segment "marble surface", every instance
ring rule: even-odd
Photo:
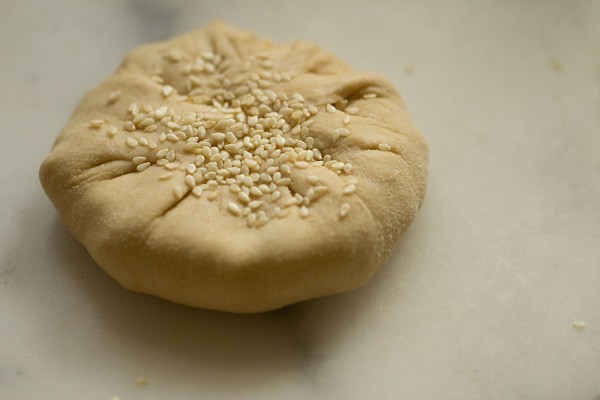
[[[600,1],[477,1],[269,2],[209,1],[26,1],[4,3],[0,15],[0,89],[0,399],[172,399],[567,399],[600,400]],[[316,41],[357,67],[385,73],[400,89],[414,118],[428,138],[431,148],[430,183],[425,204],[411,229],[382,270],[368,285],[352,293],[311,301],[266,314],[244,316],[192,309],[124,290],[104,274],[62,226],[38,182],[37,168],[83,92],[109,75],[132,47],[199,27],[218,17],[281,41],[302,38]],[[586,321],[585,330],[572,327],[573,321]],[[136,374],[148,381],[145,385],[136,384]]]

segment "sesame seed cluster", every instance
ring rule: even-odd
[[[259,228],[275,218],[285,218],[294,207],[301,218],[309,218],[311,206],[329,193],[329,188],[308,170],[314,167],[322,167],[346,178],[342,196],[352,196],[357,189],[357,180],[352,177],[353,164],[334,159],[317,146],[311,127],[318,113],[343,113],[342,125],[328,133],[334,143],[351,135],[351,121],[358,108],[349,106],[345,99],[333,104],[319,105],[310,103],[299,93],[288,94],[274,89],[278,83],[291,81],[293,77],[276,69],[274,61],[264,54],[248,57],[233,63],[218,54],[206,51],[191,61],[178,51],[172,51],[164,55],[166,61],[177,65],[185,78],[180,91],[168,84],[160,74],[151,77],[164,100],[197,104],[198,110],[181,114],[167,105],[153,107],[147,104],[132,103],[127,106],[128,116],[121,126],[107,126],[105,133],[115,141],[117,132],[126,132],[122,145],[138,150],[144,148],[143,154],[132,157],[133,168],[139,173],[158,167],[165,171],[157,178],[162,181],[174,181],[174,176],[183,176],[171,189],[177,202],[190,194],[199,199],[215,201],[225,189],[231,193],[224,208],[248,227]],[[309,187],[303,194],[294,192],[292,178],[293,170],[307,170],[294,179],[305,179]],[[337,218],[344,219],[350,211],[350,203],[341,200]],[[107,102],[110,106],[120,101],[123,93],[116,91],[108,96]],[[103,130],[104,120],[94,119],[88,122],[90,129]],[[377,147],[383,151],[392,151],[389,145],[382,143]],[[366,93],[363,98],[376,98],[376,93]]]

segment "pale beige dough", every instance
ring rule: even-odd
[[[372,73],[359,72],[313,44],[301,41],[279,45],[220,22],[203,29],[163,42],[146,45],[132,51],[117,71],[83,98],[40,168],[41,182],[65,224],[89,252],[95,261],[124,287],[196,307],[244,313],[267,311],[296,302],[354,289],[366,282],[379,268],[412,221],[423,200],[426,185],[427,148],[423,138],[410,120],[398,94],[384,78]],[[185,184],[185,171],[174,169],[171,179],[158,179],[169,171],[157,163],[156,151],[168,146],[176,150],[178,163],[194,162],[183,149],[185,140],[160,142],[161,125],[155,132],[127,131],[124,122],[132,118],[127,108],[133,103],[159,108],[165,105],[183,116],[190,111],[214,113],[215,105],[195,104],[189,93],[190,65],[210,52],[226,61],[223,74],[232,82],[243,67],[244,59],[268,60],[266,69],[290,75],[272,84],[271,91],[302,95],[305,103],[318,108],[309,135],[314,138],[314,147],[338,161],[352,164],[352,172],[339,174],[326,167],[312,164],[307,168],[292,168],[289,193],[305,194],[311,186],[306,177],[316,175],[329,192],[308,206],[309,216],[303,217],[299,206],[288,206],[288,216],[270,218],[264,226],[248,226],[244,217],[233,215],[226,207],[237,199],[226,184],[218,187],[218,197],[210,202],[207,191],[198,199]],[[214,96],[220,88],[208,85],[210,74],[192,72],[199,92]],[[145,138],[158,144],[155,150],[144,146],[130,147],[125,143],[128,137]],[[131,159],[143,156],[153,165],[139,173]],[[347,98],[346,111],[326,112],[327,104],[338,104]],[[341,194],[353,179],[357,182],[355,194]],[[347,129],[351,134],[333,141],[339,128]],[[175,185],[181,187],[183,197],[179,200],[173,193]],[[340,209],[345,202],[350,208],[347,215],[340,217]],[[166,98],[163,91],[166,84],[175,88]],[[391,151],[381,151],[381,144],[388,145]]]

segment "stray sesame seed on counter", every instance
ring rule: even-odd
[[[572,323],[572,325],[574,328],[582,330],[586,328],[586,323],[582,321],[576,321]]]
[[[134,378],[137,385],[142,385],[140,386],[146,385],[148,384],[147,380],[141,376],[136,374]]]
[[[201,105],[197,110],[180,113],[168,105],[154,107],[147,104],[132,103],[127,107],[128,117],[123,123],[121,129],[126,134],[125,145],[137,153],[131,158],[137,172],[142,173],[150,169],[161,168],[165,171],[157,177],[166,186],[174,177],[173,170],[184,172],[184,179],[172,187],[173,196],[178,202],[191,194],[199,200],[204,196],[211,202],[219,196],[220,187],[227,188],[233,198],[224,205],[230,215],[238,218],[249,227],[260,228],[273,219],[289,217],[288,209],[296,207],[302,220],[310,218],[310,206],[330,192],[317,176],[310,174],[304,179],[312,186],[304,193],[296,193],[292,188],[292,174],[294,170],[310,172],[311,168],[325,168],[340,176],[351,175],[352,164],[334,159],[323,149],[317,147],[310,128],[319,113],[335,114],[341,112],[343,124],[331,131],[330,136],[334,142],[347,138],[352,132],[344,126],[350,125],[350,116],[358,112],[357,107],[349,107],[346,99],[320,107],[311,103],[300,93],[287,94],[273,89],[276,84],[293,80],[288,73],[276,71],[273,61],[264,56],[243,59],[233,66],[219,54],[205,52],[190,62],[177,51],[171,51],[164,56],[168,61],[181,67],[184,80],[182,93],[166,82],[159,72],[150,78],[160,84],[159,94],[165,101]],[[342,196],[350,196],[356,192],[356,181],[343,187]],[[340,199],[340,218],[346,217],[350,211],[350,204]],[[109,95],[108,105],[119,100],[122,92],[116,91]],[[96,129],[102,127],[102,120],[90,120],[90,127]],[[111,137],[117,133],[117,127],[110,127],[108,132]],[[366,94],[363,98],[375,98],[375,94]],[[235,70],[235,74],[227,73],[228,68]],[[143,147],[146,153],[138,154]]]

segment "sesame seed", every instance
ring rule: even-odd
[[[118,129],[114,126],[110,126],[109,128],[108,126],[107,132],[109,136],[113,136],[117,133]]]
[[[196,186],[195,180],[193,176],[191,175],[186,175],[184,179],[186,184],[192,188]]]
[[[375,93],[366,93],[368,94],[364,94],[363,97],[365,99],[372,99],[377,97],[377,94]]]
[[[189,174],[194,174],[196,172],[197,168],[195,164],[191,164],[187,165],[186,170]]]
[[[169,151],[169,149],[161,149],[156,153],[156,157],[159,158],[165,158],[167,154]]]
[[[327,104],[326,107],[326,111],[329,113],[335,113],[336,111],[336,110],[335,106],[331,104]]]
[[[182,127],[178,124],[172,121],[167,121],[166,126],[171,129],[177,130],[181,128]]]
[[[184,146],[184,152],[194,152],[197,146],[197,144],[193,142],[187,142]]]
[[[138,165],[137,164],[136,170],[139,172],[141,172],[149,168],[151,164],[149,163],[151,162],[145,162]]]
[[[249,188],[250,187],[254,184],[253,183],[252,179],[248,176],[243,176],[242,182],[244,185],[245,186]],[[240,176],[242,176],[241,174]]]
[[[237,204],[233,202],[229,202],[227,206],[228,211],[235,216],[239,216],[242,214],[242,210],[240,208]]]
[[[89,121],[89,126],[93,129],[98,129],[102,126],[104,121],[101,119],[93,119]]]
[[[250,194],[251,194],[258,197],[263,195],[263,193],[261,189],[255,186],[252,186],[250,189]]]
[[[345,195],[353,194],[356,190],[357,189],[356,185],[352,184],[350,184],[343,189],[342,193]]]
[[[307,207],[303,206],[302,205],[299,209],[299,215],[303,218],[307,218],[309,215],[309,209]]]
[[[215,190],[210,193],[209,194],[207,197],[209,201],[213,201],[214,200],[218,197],[219,193],[217,190]]]
[[[162,88],[161,93],[165,98],[170,96],[171,94],[175,92],[175,90],[172,86],[168,85],[164,85]]]
[[[225,140],[230,144],[234,144],[237,142],[237,138],[233,132],[229,131],[225,133]]]
[[[263,201],[255,200],[248,203],[248,207],[253,210],[256,209],[258,209],[263,203]]]
[[[251,213],[246,216],[247,225],[248,224],[250,226],[254,225],[257,220],[257,214],[253,213]]]
[[[226,135],[223,133],[218,132],[211,135],[211,138],[216,141],[223,141],[225,139]]]
[[[343,218],[347,216],[351,208],[349,203],[343,203],[340,208],[339,213],[340,218]]]
[[[384,143],[380,143],[378,146],[378,149],[382,151],[391,151],[392,149],[393,148],[389,145]]]
[[[245,159],[244,162],[252,171],[256,171],[260,170],[260,166],[259,165],[255,160],[251,159]]]
[[[213,180],[217,177],[217,173],[215,171],[211,171],[205,174],[205,178],[208,180]]]
[[[128,131],[134,131],[137,129],[132,121],[126,121],[124,125],[124,128]]]
[[[138,125],[140,128],[144,128],[151,125],[155,123],[155,122],[154,118],[148,117],[146,118],[145,118],[141,121],[140,121]]]
[[[173,50],[168,53],[165,56],[168,60],[174,63],[181,61],[182,57],[182,56],[180,52],[176,50]]]
[[[132,138],[127,138],[126,141],[127,145],[132,148],[134,148],[138,146],[138,141]]]
[[[179,186],[175,186],[173,190],[173,194],[176,199],[178,200],[182,198],[184,194],[183,188],[182,188]]]
[[[110,105],[115,103],[121,97],[122,93],[120,90],[117,90],[110,93],[108,99],[108,104]]]
[[[313,199],[315,199],[320,198],[328,192],[328,188],[329,187],[321,185],[323,186],[318,186],[314,188],[313,189],[313,194],[314,192]]]
[[[237,196],[239,200],[245,204],[249,203],[250,202],[250,198],[248,194],[242,191],[240,192],[239,192]]]
[[[305,161],[299,161],[294,164],[297,168],[304,169],[308,168],[309,166],[309,164]]]
[[[572,326],[577,329],[584,329],[586,327],[586,323],[582,321],[576,321],[572,323]]]
[[[132,161],[135,165],[138,165],[146,161],[146,157],[142,156],[137,156],[133,158]]]
[[[258,229],[259,228],[267,224],[269,221],[268,217],[264,216],[260,216],[256,221],[255,225]]]
[[[297,199],[294,197],[292,197],[290,198],[284,202],[284,205],[287,207],[292,206],[297,204]]]
[[[307,176],[307,181],[311,184],[317,184],[319,182],[319,178],[317,176],[311,175],[312,176]]]
[[[336,142],[339,138],[340,136],[339,129],[333,129],[335,130],[331,131],[331,137],[333,142]]]
[[[358,113],[359,112],[358,108],[354,107],[348,107],[350,108],[346,108],[345,111],[347,114],[354,115]]]
[[[197,197],[201,197],[201,195],[203,191],[202,187],[198,186],[195,186],[192,190],[192,194]]]
[[[344,128],[339,128],[338,130],[341,137],[345,137],[350,136],[351,132],[348,129]]]
[[[274,202],[278,200],[281,196],[281,191],[277,190],[271,194],[271,200]]]
[[[165,173],[160,176],[159,175],[159,180],[166,180],[170,179],[173,175],[173,173],[169,172],[167,173]]]
[[[343,123],[344,125],[348,125],[351,121],[351,116],[349,115],[345,115],[343,119]]]
[[[339,109],[343,109],[347,107],[348,103],[348,99],[346,99],[344,98],[336,103],[336,104]]]

